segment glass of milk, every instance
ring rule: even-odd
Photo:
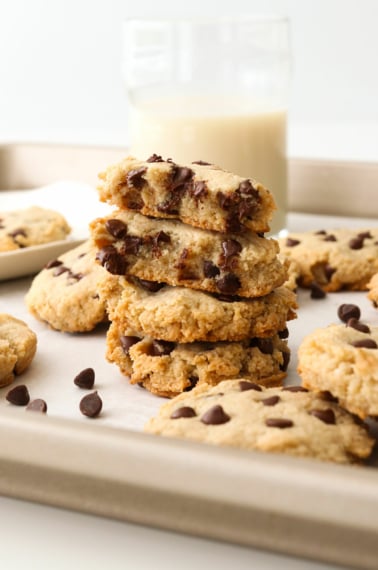
[[[201,19],[127,20],[124,29],[124,74],[129,102],[130,152],[142,160],[155,153],[179,163],[187,163],[200,160],[212,163],[242,176],[254,178],[271,190],[278,207],[271,225],[272,233],[278,233],[286,228],[287,194],[287,172],[286,135],[290,58],[288,20],[280,17],[246,17],[232,19]]]

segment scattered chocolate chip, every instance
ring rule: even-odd
[[[356,318],[351,318],[347,320],[346,326],[347,326],[364,333],[371,333],[370,328],[366,325],[362,323]]]
[[[319,284],[314,281],[310,284],[310,295],[312,299],[322,299],[326,297],[326,292],[321,288]]]
[[[10,403],[17,406],[25,406],[29,403],[30,399],[28,388],[24,385],[18,385],[7,392],[6,396],[6,400]]]
[[[308,389],[302,386],[298,385],[294,385],[292,386],[286,386],[282,388],[283,391],[298,392],[308,392]]]
[[[154,154],[149,157],[149,158],[145,161],[149,163],[160,162],[164,162],[164,160],[161,156],[154,153]]]
[[[95,379],[95,372],[93,368],[86,368],[76,375],[74,379],[74,384],[81,388],[86,389],[92,389],[94,385]]]
[[[86,416],[92,418],[98,416],[101,411],[102,407],[102,401],[96,390],[95,392],[87,395],[82,398],[79,405],[81,413]]]
[[[353,238],[349,241],[349,245],[350,249],[357,250],[362,249],[364,245],[364,238],[359,236]]]
[[[191,418],[196,416],[196,414],[195,410],[191,407],[187,406],[184,406],[177,409],[171,414],[170,418],[172,419],[187,418]]]
[[[228,416],[220,405],[215,405],[204,413],[201,418],[201,422],[207,425],[217,425],[226,423],[232,419]]]
[[[212,261],[206,260],[203,263],[203,268],[204,276],[207,278],[213,278],[219,275],[220,274],[220,270]]]
[[[314,409],[309,412],[309,414],[314,416],[323,422],[327,424],[335,424],[336,422],[335,414],[333,410],[329,408],[327,409]]]
[[[228,273],[216,281],[216,285],[219,290],[223,293],[232,295],[238,291],[241,285],[239,278],[234,273]]]
[[[260,400],[263,405],[268,406],[273,406],[277,404],[280,400],[280,397],[277,395],[273,395],[273,396]]]
[[[125,237],[127,233],[127,225],[123,222],[121,220],[115,219],[110,219],[105,222],[105,227],[108,233],[117,239],[121,239]]]
[[[121,335],[119,338],[120,342],[123,352],[127,355],[129,352],[130,347],[135,344],[141,340],[139,337],[135,336],[129,336]]]
[[[340,320],[346,323],[349,319],[354,318],[358,320],[360,319],[361,313],[360,309],[357,305],[351,304],[343,304],[339,306],[337,313]]]
[[[245,391],[249,390],[262,391],[262,387],[259,385],[253,382],[242,380],[239,382],[240,391]]]
[[[141,189],[144,185],[145,184],[145,180],[143,176],[146,173],[147,169],[146,167],[139,167],[141,168],[130,170],[128,173],[126,178],[127,180],[128,185],[132,187],[137,189]]]
[[[358,340],[351,343],[351,345],[358,348],[377,349],[378,347],[377,342],[372,339],[361,339],[363,340]]]
[[[49,269],[57,267],[62,265],[63,263],[63,262],[57,259],[52,259],[54,260],[51,260],[46,264],[44,268],[47,269]]]
[[[148,349],[146,353],[150,356],[159,356],[168,355],[173,351],[175,347],[175,343],[173,342],[166,341],[160,340],[154,340],[153,342],[148,345]]]
[[[292,238],[288,237],[286,240],[286,246],[289,247],[293,247],[299,245],[301,243],[300,240],[299,240]]]
[[[45,413],[47,412],[47,406],[46,402],[42,399],[35,399],[31,401],[30,401],[26,407],[26,410],[30,410]]]
[[[293,421],[287,419],[281,418],[269,418],[265,420],[265,424],[269,427],[276,427],[282,429],[288,428],[293,426],[294,425]]]

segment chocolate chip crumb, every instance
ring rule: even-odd
[[[97,392],[97,391],[92,393],[85,396],[81,399],[79,407],[82,414],[88,417],[93,418],[99,415],[101,411],[102,407],[102,401]]]
[[[7,392],[6,396],[6,400],[10,403],[17,406],[25,406],[29,403],[30,399],[28,388],[24,385],[18,385]]]
[[[46,413],[47,411],[47,406],[46,402],[42,399],[34,399],[27,405],[26,410],[30,410],[35,411],[42,413]]]
[[[354,318],[358,320],[360,319],[361,313],[360,309],[357,305],[351,304],[343,304],[339,306],[337,313],[340,320],[346,323],[347,323],[349,319]]]
[[[191,418],[196,416],[196,412],[195,411],[192,407],[187,406],[183,406],[175,410],[171,415],[171,419],[187,418]]]
[[[93,368],[86,368],[76,375],[74,379],[74,384],[81,388],[86,389],[92,389],[94,385],[95,379],[95,372]]]
[[[201,422],[207,425],[217,425],[227,423],[231,418],[224,411],[221,405],[215,405],[204,413],[201,418]]]

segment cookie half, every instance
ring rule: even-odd
[[[2,313],[0,316],[0,387],[7,386],[14,380],[15,376],[20,374],[26,370],[31,363],[36,352],[37,342],[36,334],[31,330],[25,322],[14,317],[8,314]]]
[[[0,252],[4,252],[65,239],[71,230],[65,218],[59,213],[55,211],[35,206],[26,209],[3,212],[0,212]]]
[[[130,156],[100,174],[101,183],[99,187],[100,198],[122,209],[134,210],[148,216],[163,218],[176,218],[189,225],[201,228],[223,232],[240,232],[246,229],[256,232],[264,232],[269,230],[269,223],[276,207],[271,193],[260,183],[252,179],[246,179],[226,171],[216,166],[201,161],[179,165],[170,160],[164,160],[156,154],[145,161],[142,161]]]
[[[277,336],[271,338],[259,339],[237,342],[199,343],[190,343],[182,344],[158,340],[143,336],[130,329],[124,328],[113,321],[107,335],[107,359],[117,364],[123,374],[130,377],[131,384],[138,383],[159,396],[172,397],[184,391],[190,390],[197,384],[217,384],[224,379],[232,376],[243,375],[265,385],[280,385],[285,377],[290,358],[290,352],[286,342]]]
[[[91,223],[92,236],[99,250],[97,257],[99,261],[111,274],[134,276],[146,280],[166,283],[175,286],[182,286],[205,291],[247,297],[263,296],[284,283],[287,277],[286,267],[278,260],[278,244],[276,240],[264,238],[252,233],[239,235],[235,234],[225,234],[191,227],[175,220],[165,220],[153,219],[134,212],[118,211],[106,217],[95,220]]]
[[[42,271],[35,277],[25,298],[26,304],[29,310],[36,318],[49,324],[52,328],[60,331],[73,333],[90,331],[99,323],[106,320],[105,302],[99,298],[98,283],[105,271],[95,260],[95,248],[89,240],[79,246],[70,250],[62,255],[57,259],[50,261]]]
[[[317,329],[303,339],[298,351],[298,372],[305,386],[314,390],[326,390],[339,400],[340,404],[348,410],[363,418],[370,416],[378,416],[378,327],[364,324],[351,318],[348,325],[330,325],[329,327]]]
[[[368,229],[354,230],[348,229],[322,230],[313,232],[291,233],[288,237],[279,240],[281,257],[295,262],[300,275],[299,280],[300,286],[309,287],[314,281],[326,291],[336,291],[341,289],[356,290],[367,290],[367,284],[374,274],[378,272],[378,228],[370,228]]]
[[[295,294],[284,287],[278,288],[266,296],[249,299],[211,294],[187,288],[166,286],[162,284],[135,279],[131,281],[111,275],[101,283],[100,293],[106,302],[110,320],[115,320],[120,323],[125,322],[133,329],[141,331],[145,335],[162,340],[184,343],[199,341],[236,341],[258,337],[270,337],[286,328],[286,322],[296,317],[295,311],[297,307]]]
[[[304,389],[298,391],[299,387],[285,388],[278,387],[266,388],[250,382],[244,378],[230,380],[226,380],[213,387],[205,385],[198,386],[190,392],[178,396],[162,406],[157,416],[149,420],[145,427],[146,432],[164,436],[187,439],[216,445],[237,447],[249,450],[278,453],[286,453],[291,455],[341,463],[350,463],[359,462],[370,455],[374,444],[365,427],[350,414],[334,402],[330,402],[327,395],[312,393]]]

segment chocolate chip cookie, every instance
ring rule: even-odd
[[[28,326],[25,322],[5,313],[0,313],[0,387],[7,386],[14,380],[15,376],[20,374],[26,370],[33,360],[36,351],[37,343],[37,338],[34,332]]]
[[[0,252],[5,252],[27,247],[65,239],[70,232],[71,229],[64,217],[59,213],[51,210],[35,206],[26,209],[4,212],[0,212]]]
[[[180,395],[162,406],[157,416],[149,420],[145,427],[146,432],[164,436],[187,439],[217,445],[238,447],[248,450],[256,450],[264,452],[285,453],[296,456],[347,464],[358,462],[370,455],[374,442],[361,422],[356,422],[354,417],[334,402],[330,401],[327,394],[313,393],[303,389],[274,387],[265,388],[243,378],[226,380],[213,387],[204,384],[195,388],[191,392]]]
[[[286,267],[278,259],[278,244],[276,240],[261,237],[254,233],[240,234],[228,234],[195,228],[184,224],[176,220],[166,220],[150,218],[134,212],[118,211],[106,217],[95,220],[90,224],[93,238],[98,248],[97,259],[111,274],[122,275],[132,275],[144,280],[162,282],[175,286],[183,286],[215,293],[253,297],[265,295],[283,283],[287,277]]]
[[[314,390],[326,390],[339,400],[341,406],[363,418],[370,416],[378,416],[378,327],[366,324],[353,317],[344,325],[331,325],[325,328],[317,329],[303,339],[298,352],[298,372],[302,379],[303,385]]]
[[[308,288],[314,282],[322,287],[324,291],[336,291],[341,289],[356,290],[366,290],[367,284],[374,274],[378,272],[378,228],[354,230],[347,229],[321,230],[314,232],[292,233],[286,238],[279,239],[281,255],[297,263],[300,273],[299,284]]]
[[[106,302],[110,320],[128,324],[130,328],[141,331],[144,335],[162,340],[183,343],[198,341],[236,341],[258,337],[269,337],[286,328],[286,322],[296,317],[295,311],[297,307],[295,294],[282,286],[265,296],[251,299],[246,299],[238,297],[212,294],[181,287],[173,287],[158,283],[136,279],[129,280],[108,274],[107,278],[103,280],[100,286],[100,294]]]
[[[199,161],[179,166],[171,160],[163,160],[159,155],[153,155],[144,162],[130,156],[100,174],[101,183],[99,187],[100,198],[122,209],[133,210],[148,216],[163,218],[176,218],[187,224],[205,229],[231,233],[237,233],[247,229],[256,232],[264,232],[269,230],[269,223],[276,206],[271,193],[255,180],[241,177],[226,171],[214,165]]]
[[[73,333],[90,331],[99,323],[106,320],[105,302],[100,299],[98,292],[98,283],[105,271],[95,260],[95,248],[89,240],[79,246],[68,251],[55,260],[51,260],[46,266],[34,279],[25,299],[28,309],[36,318],[49,324],[52,328],[60,331]]]
[[[271,338],[255,338],[239,342],[195,343],[175,343],[150,338],[112,322],[107,335],[107,359],[117,364],[123,374],[129,376],[132,384],[138,383],[159,396],[172,397],[184,391],[190,390],[197,384],[218,384],[221,380],[234,376],[243,375],[265,385],[280,385],[285,376],[290,357],[290,352],[286,342],[276,335]]]

